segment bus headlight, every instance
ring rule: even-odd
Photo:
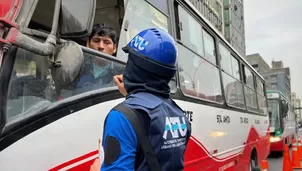
[[[276,142],[281,141],[281,138],[279,137],[270,137],[270,142]]]

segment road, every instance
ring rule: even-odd
[[[275,154],[270,154],[268,158],[267,159],[269,163],[269,170],[272,171],[282,171],[283,163],[283,157],[281,157]],[[300,137],[302,137],[302,129],[300,129],[298,134],[299,134]],[[291,155],[291,152],[290,153]]]

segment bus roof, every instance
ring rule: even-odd
[[[281,95],[288,103],[292,104],[290,100],[291,99],[289,99],[279,90],[266,90],[266,93],[269,94],[278,93],[280,97]],[[269,100],[269,97],[268,98]]]
[[[190,8],[192,8],[197,15],[198,13],[198,16],[204,20],[207,25],[220,37],[224,42],[225,43],[239,56],[241,60],[245,62],[245,64],[249,66],[257,75],[259,77],[263,80],[265,79],[249,64],[246,59],[239,54],[238,51],[233,48],[233,47],[225,38],[213,25],[210,21],[203,16],[189,0],[183,0],[186,4],[190,6]]]
[[[283,93],[279,90],[266,90],[266,93],[278,93],[282,94]]]

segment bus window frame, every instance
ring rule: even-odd
[[[256,71],[250,68],[249,64],[245,60],[240,58],[233,48],[230,48],[228,44],[226,44],[220,36],[214,31],[202,20],[203,18],[196,14],[194,10],[190,9],[190,7],[184,2],[178,0],[174,0],[172,6],[173,12],[170,13],[174,15],[173,16],[174,21],[172,23],[174,27],[175,31],[175,36],[176,42],[183,46],[189,48],[187,49],[192,50],[182,43],[181,39],[181,35],[180,31],[178,5],[182,8],[189,14],[198,22],[201,24],[202,30],[206,31],[209,35],[213,37],[215,46],[215,50],[216,64],[220,72],[219,72],[221,88],[222,92],[223,104],[218,103],[213,101],[208,101],[205,99],[200,98],[188,95],[183,92],[180,87],[179,74],[179,70],[177,70],[178,90],[180,93],[177,92],[175,97],[180,98],[184,98],[189,101],[208,105],[226,109],[231,109],[235,111],[238,111],[254,115],[265,115],[260,113],[257,96],[257,91],[252,88],[252,90],[256,93],[256,97],[257,111],[253,111],[247,110],[247,103],[245,97],[246,94],[244,90],[244,86],[246,85],[244,78],[245,78],[245,73],[244,68],[247,67],[251,73],[254,79],[255,76],[259,76],[259,73],[255,73]],[[225,92],[223,83],[221,63],[219,53],[219,42],[223,43],[224,46],[228,49],[230,49],[231,54],[234,58],[238,60],[239,64],[240,77],[240,81],[242,84],[243,93],[244,97],[244,101],[245,109],[232,106],[227,106],[225,98]],[[261,82],[265,81],[260,77],[259,78]],[[265,95],[266,105],[267,107],[267,99]],[[211,63],[211,62],[203,58],[206,61]]]
[[[9,85],[13,68],[18,47],[14,46],[13,46],[4,54],[3,55],[3,64],[0,68],[0,98],[0,106],[4,106],[0,108],[0,138],[7,123],[7,116],[6,118],[7,110],[7,101]]]
[[[244,86],[242,78],[241,65],[241,61],[234,52],[230,49],[228,45],[220,39],[219,38],[219,42],[217,44],[219,52],[217,56],[219,57],[218,61],[219,61],[220,70],[221,70],[222,87],[225,93],[223,80],[223,76],[222,73],[224,73],[229,76],[236,80],[237,81],[241,83],[242,90],[244,102],[244,108],[236,107],[238,106],[229,105],[226,99],[224,94],[224,98],[225,104],[227,107],[239,109],[240,110],[247,111],[247,107],[246,103],[244,90]],[[229,73],[223,69],[221,63],[222,57],[220,53],[220,44],[226,49],[227,49],[230,54],[231,58],[233,58],[238,61],[239,75],[239,79],[235,78],[232,74],[234,73]],[[250,112],[249,110],[248,112]]]
[[[217,45],[217,41],[215,34],[209,29],[205,27],[200,19],[183,5],[179,1],[175,0],[173,4],[174,6],[174,16],[175,20],[173,24],[176,30],[177,37],[176,38],[176,42],[181,46],[182,46],[188,50],[201,58],[207,62],[214,67],[218,69],[219,72],[218,72],[220,84],[221,94],[222,98],[222,102],[218,102],[209,100],[202,98],[197,97],[190,95],[189,95],[183,91],[180,85],[179,76],[179,69],[177,69],[178,79],[178,91],[180,91],[180,94],[184,97],[192,98],[199,101],[200,102],[204,102],[207,104],[217,106],[224,106],[225,104],[224,91],[221,85],[222,85],[222,81],[220,69],[218,61]],[[179,7],[180,7],[188,14],[198,23],[200,24],[202,30],[200,31],[203,31],[210,35],[213,39],[214,50],[215,60],[215,64],[199,54],[200,53],[196,52],[182,42],[181,37],[181,32],[179,26],[180,23],[179,18]],[[203,45],[204,45],[204,35],[202,32]],[[203,46],[204,52],[205,54],[205,50],[204,46]]]
[[[2,126],[5,131],[6,132],[12,130],[18,124],[27,122],[30,120],[35,121],[35,118],[39,118],[46,113],[52,113],[54,109],[58,109],[56,108],[60,106],[60,107],[70,105],[70,103],[74,104],[75,103],[79,103],[77,102],[72,103],[70,99],[74,99],[76,101],[89,98],[93,95],[99,94],[103,92],[108,88],[104,88],[102,89],[94,90],[76,95],[73,95],[73,96],[63,100],[54,102],[53,104],[46,108],[46,111],[40,111],[40,113],[35,113],[27,115],[20,114],[20,116],[17,116],[15,119],[8,122],[7,121],[6,119],[7,115],[6,106],[7,108],[6,102],[5,105],[5,110],[1,113],[0,113],[5,119],[6,120],[0,120],[0,121],[1,123],[3,121],[3,126],[0,122],[0,130],[1,131]],[[114,56],[109,55],[87,47],[79,44],[77,43],[81,48],[83,52],[86,52],[87,54],[106,59],[126,66],[126,62]],[[46,32],[38,31],[38,30],[35,32],[39,33],[39,36],[32,32],[29,31],[32,29],[30,29],[26,26],[24,30],[25,34],[26,34],[33,37],[38,41],[45,41],[47,37],[48,33]],[[171,27],[171,23],[169,19],[169,17],[167,17],[167,18],[168,23],[167,28],[170,33]],[[33,15],[35,10],[33,10],[28,17],[28,21],[31,21],[32,15]],[[3,85],[7,85],[7,89],[9,88],[9,84],[11,77],[11,75],[9,75],[7,84]],[[61,42],[68,41],[65,39],[59,38],[58,41]],[[118,90],[117,86],[113,86],[115,87],[109,87],[109,89],[111,89]],[[171,82],[172,81],[176,82],[172,84],[177,84],[177,80],[172,78]],[[12,62],[12,66],[14,65],[14,60],[11,60]],[[13,59],[17,58],[15,54],[13,58]],[[152,5],[147,2],[144,2],[152,6],[153,7]],[[17,51],[19,47],[16,47],[16,51],[17,53]],[[155,8],[159,12],[163,13],[162,12]],[[171,92],[171,94],[175,93],[177,92]],[[7,101],[7,98],[5,98],[5,102]],[[11,66],[11,71],[13,68],[13,66],[12,68]],[[8,58],[8,59],[12,59],[12,58]],[[8,91],[6,91],[7,95]]]
[[[157,10],[163,14],[168,18],[169,18],[169,12],[170,14],[169,7],[169,1],[171,0],[158,0],[161,1],[165,1],[167,9],[166,7],[166,10],[168,11],[165,11],[162,9],[158,7],[158,5],[153,1],[155,0],[145,0],[145,1],[155,8]]]
[[[70,106],[76,106],[77,103],[82,103],[82,101],[93,100],[93,98],[98,98],[98,95],[103,93],[107,91],[109,92],[114,91],[118,94],[119,97],[123,97],[119,92],[117,86],[113,86],[100,89],[93,90],[72,96],[67,98],[60,101],[56,101],[44,109],[43,109],[37,113],[31,112],[27,114],[22,114],[18,115],[13,119],[7,122],[7,103],[8,99],[7,97],[10,84],[11,77],[11,73],[13,69],[14,63],[17,55],[16,55],[19,47],[13,46],[15,49],[14,56],[6,57],[5,62],[11,64],[6,67],[2,67],[0,71],[0,78],[2,78],[3,72],[10,72],[9,77],[7,73],[6,75],[7,79],[0,79],[0,84],[5,80],[7,81],[2,85],[7,85],[6,91],[4,91],[5,97],[0,100],[0,104],[3,104],[6,106],[0,109],[0,130],[3,134],[7,134],[9,132],[13,130],[19,125],[26,125],[27,123],[34,122],[46,115],[46,117],[52,117],[51,114],[58,109],[67,108]],[[88,54],[103,58],[108,60],[114,62],[121,64],[125,66],[126,64],[125,62],[119,59],[112,56],[84,46],[79,45],[83,52]],[[83,104],[88,105],[87,108],[93,104]],[[66,115],[73,114],[71,113],[65,114]],[[0,91],[2,87],[0,85]],[[0,132],[0,138],[2,136]],[[53,116],[56,117],[61,117],[57,116]],[[5,104],[3,102],[4,99]],[[2,121],[2,117],[4,118]],[[32,53],[34,52],[29,52]]]

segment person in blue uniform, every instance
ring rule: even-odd
[[[128,107],[137,111],[143,118],[143,123],[156,156],[162,171],[179,171],[184,169],[184,155],[191,132],[191,125],[185,116],[183,110],[170,98],[170,88],[168,84],[176,72],[177,51],[174,39],[167,33],[161,29],[152,28],[141,31],[123,49],[128,55],[128,60],[123,75],[118,75],[113,78],[120,91],[126,98],[123,103]],[[132,126],[125,116],[118,111],[113,109],[108,114],[104,127],[103,140],[102,144],[104,151],[104,159],[100,167],[100,171],[132,171],[136,170],[143,171],[147,171],[149,168],[144,155],[139,148],[136,134]]]

